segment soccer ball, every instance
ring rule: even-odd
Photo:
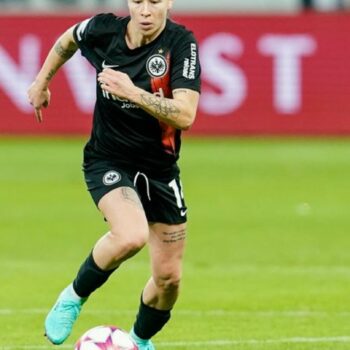
[[[138,350],[137,345],[133,341],[127,332],[117,327],[113,326],[98,326],[89,330],[80,337],[75,346],[75,350]]]

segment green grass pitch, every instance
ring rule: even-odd
[[[156,349],[203,350],[222,349],[249,350],[349,350],[350,344],[350,139],[199,139],[185,138],[180,164],[189,213],[189,227],[181,298],[176,306],[171,323],[155,339]],[[107,228],[85,188],[81,170],[83,138],[6,138],[0,139],[0,350],[46,350],[52,348],[43,337],[43,320],[61,289],[72,280],[78,267],[97,239]],[[128,330],[134,319],[141,290],[150,273],[146,249],[120,268],[104,287],[97,291],[85,306],[70,338],[59,349],[73,349],[74,342],[87,329],[100,324],[114,324]]]

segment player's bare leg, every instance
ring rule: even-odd
[[[54,344],[61,344],[67,339],[71,332],[73,325],[78,317],[83,304],[91,293],[105,283],[112,272],[123,262],[135,254],[146,244],[149,234],[148,224],[140,201],[135,191],[128,187],[123,187],[113,190],[105,195],[99,202],[99,208],[109,224],[110,231],[101,238],[96,244],[91,254],[82,265],[74,282],[65,289],[60,295],[55,305],[46,318],[45,325],[46,334],[49,340]]]
[[[132,188],[126,187],[121,187],[110,192],[103,197],[98,204],[99,208],[106,219],[110,227],[110,231],[99,240],[96,244],[93,251],[94,260],[99,267],[104,270],[110,270],[119,266],[124,261],[136,254],[147,242],[149,235],[149,230],[147,220],[140,200],[137,194]]]
[[[152,276],[148,282],[143,292],[143,300],[145,304],[160,310],[168,310],[172,308],[176,301],[178,296],[182,272],[182,260],[185,247],[186,224],[174,225],[168,225],[158,223],[150,226],[150,236],[149,241],[152,269]]]
[[[152,271],[152,276],[147,283],[143,291],[141,304],[138,316],[131,333],[141,349],[153,349],[152,345],[147,348],[148,340],[159,331],[170,318],[170,311],[173,307],[178,297],[182,272],[182,259],[185,246],[186,224],[171,225],[156,223],[150,226],[150,236],[149,241]],[[143,348],[142,344],[147,344]]]

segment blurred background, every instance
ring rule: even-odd
[[[209,1],[195,0],[176,0],[172,15],[174,19],[190,28],[198,39],[203,70],[202,79],[202,94],[197,121],[190,134],[262,135],[285,135],[346,134],[350,132],[349,80],[350,76],[349,63],[349,32],[350,0],[250,0],[246,1],[230,0]],[[127,14],[126,0],[0,0],[0,63],[0,99],[3,115],[0,119],[0,133],[41,134],[85,134],[89,132],[95,93],[95,73],[85,59],[78,53],[64,67],[51,86],[56,91],[50,108],[47,112],[47,122],[39,127],[32,123],[32,111],[26,100],[26,91],[53,43],[66,28],[97,12],[114,12],[120,15]],[[68,109],[75,118],[63,118]],[[3,118],[8,113],[12,118]]]
[[[310,8],[312,7],[323,11],[334,10],[341,8],[345,8],[350,6],[350,0],[256,0],[251,0],[247,1],[237,0],[230,0],[208,1],[194,0],[190,1],[182,0],[176,0],[176,11],[184,12],[188,11],[205,12],[225,12],[229,11],[240,12],[289,12],[295,12],[305,7]],[[126,1],[122,0],[0,0],[2,10],[11,11],[17,11],[52,12],[70,10],[91,12],[114,8],[126,9]]]
[[[315,350],[348,350],[350,346],[349,328],[350,320],[350,200],[349,174],[350,170],[350,0],[176,0],[172,17],[192,30],[198,40],[202,67],[202,90],[197,119],[191,130],[185,133],[180,162],[189,218],[188,242],[182,294],[171,324],[156,339],[157,349],[173,349]],[[82,150],[89,134],[95,95],[96,73],[79,52],[64,65],[51,84],[52,97],[50,109],[44,110],[44,123],[36,123],[25,93],[58,35],[69,27],[98,12],[127,13],[126,0],[0,0],[0,350],[51,350],[42,336],[43,320],[60,290],[74,278],[76,270],[97,239],[107,228],[87,193],[81,172]],[[98,324],[116,324],[127,329],[134,318],[141,289],[149,274],[148,258],[146,249],[121,268],[87,305],[64,349],[73,349],[73,343],[85,330]]]

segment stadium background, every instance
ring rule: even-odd
[[[196,125],[185,135],[181,163],[190,219],[183,292],[170,326],[155,339],[159,349],[259,349],[280,350],[349,349],[350,287],[350,221],[349,216],[350,96],[350,25],[347,0],[318,0],[307,10],[297,0],[220,0],[214,1],[176,0],[173,17],[193,30],[199,41],[203,73],[203,91]],[[94,73],[77,53],[52,82],[52,105],[44,113],[44,123],[38,125],[26,100],[26,91],[51,45],[65,28],[94,13],[105,11],[126,11],[124,0],[30,0],[0,0],[0,346],[0,350],[51,349],[42,336],[42,320],[57,294],[74,276],[74,272],[97,238],[106,228],[85,190],[80,169],[82,148],[89,132],[94,94]],[[133,320],[141,288],[149,273],[146,249],[122,269],[87,305],[72,335],[62,349],[72,349],[74,341],[88,328],[100,324],[116,324],[127,329]]]

